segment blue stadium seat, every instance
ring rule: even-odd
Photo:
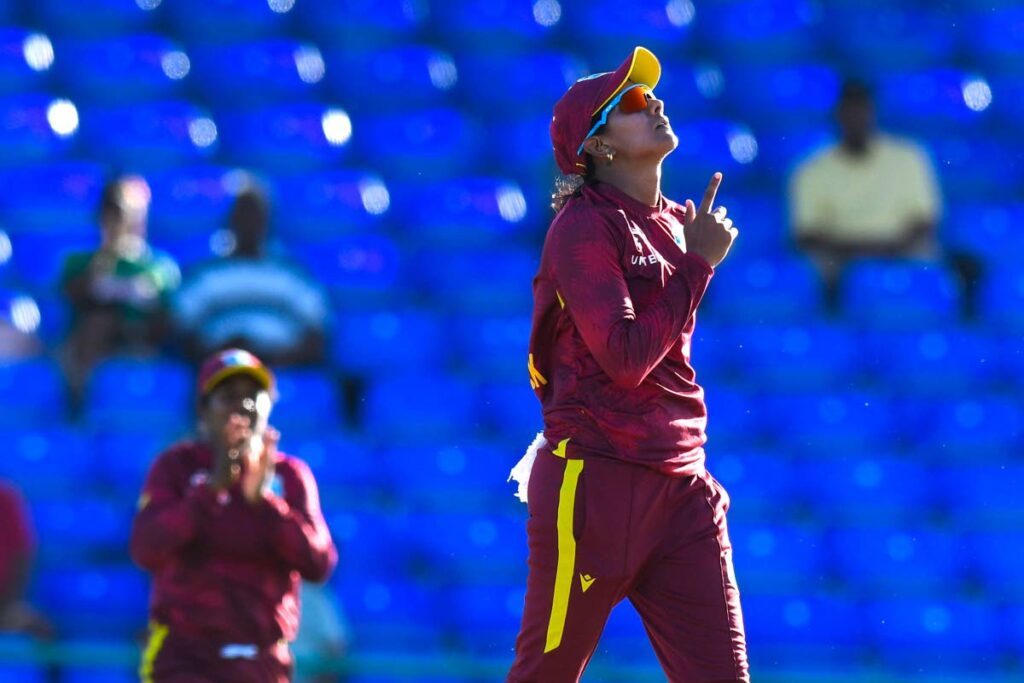
[[[318,86],[325,74],[324,60],[318,48],[311,44],[289,39],[267,40],[220,44],[206,43],[195,46],[188,53],[194,64],[192,81],[206,102],[214,106],[246,107],[279,102],[309,101],[317,98]]]
[[[544,113],[533,116],[507,116],[498,111],[487,117],[490,122],[491,130],[498,131],[507,142],[500,155],[492,155],[488,162],[487,172],[499,171],[505,176],[518,178],[525,182],[540,183],[544,192],[538,196],[540,206],[547,207],[550,203],[551,186],[557,172],[552,151],[549,129],[552,117],[548,110]]]
[[[415,255],[414,278],[418,289],[428,295],[436,305],[444,305],[447,310],[497,314],[526,314],[532,309],[532,282],[538,266],[539,256],[531,250],[518,249],[509,246],[500,248],[455,250],[431,248],[419,250]]]
[[[822,20],[820,10],[810,3],[785,0],[726,0],[721,2],[699,4],[693,26],[694,32],[714,31],[715,39],[709,46],[724,60],[740,60],[761,64],[766,57],[783,64],[802,58],[820,49],[821,33],[815,30]]]
[[[869,332],[860,336],[860,365],[880,387],[894,387],[924,395],[948,395],[988,389],[1000,381],[1004,369],[1000,363],[1000,352],[995,338],[973,330],[953,328],[910,332]]]
[[[950,517],[959,523],[977,528],[1017,528],[1024,520],[1024,502],[1019,494],[1024,468],[1019,462],[996,461],[984,465],[969,463],[961,464],[945,469],[941,474],[941,497]],[[1005,449],[1000,452],[1005,458],[1005,453],[1014,451]]]
[[[898,3],[873,6],[848,1],[830,3],[825,7],[826,35],[830,44],[843,59],[848,70],[863,74],[878,74],[896,68],[923,68],[952,61],[958,45],[958,18],[949,8],[916,6],[912,3]]]
[[[741,234],[730,251],[731,255],[746,260],[760,256],[776,255],[783,256],[789,252],[792,239],[787,221],[786,208],[783,196],[778,193],[761,193],[743,192],[736,188],[731,187],[722,190],[716,199],[727,207],[729,216],[733,219]],[[696,194],[696,190],[690,190],[689,198],[696,200],[700,195]],[[676,201],[685,202],[685,196],[672,196]]]
[[[561,23],[571,31],[574,43],[582,45],[593,71],[610,71],[617,67],[636,45],[648,47],[657,55],[670,55],[678,51],[685,51],[695,36],[696,27],[703,19],[703,7],[695,13],[693,3],[683,0],[664,1],[656,0],[643,0],[626,5],[614,2],[589,2],[565,3],[566,11]]]
[[[432,564],[432,569],[448,581],[458,584],[468,584],[482,581],[507,582],[525,581],[527,550],[525,526],[526,512],[525,506],[520,506],[515,515],[447,513],[422,514],[417,517],[421,550]]]
[[[2,662],[0,666],[0,681],[7,681],[21,683],[46,683],[50,677],[43,667],[33,663],[23,662]],[[0,647],[5,651],[11,651],[20,652],[35,646],[37,642],[28,636],[5,635],[0,635]]]
[[[845,273],[842,285],[842,305],[846,316],[852,321],[865,325],[897,329],[913,329],[918,327],[952,325],[959,315],[959,299],[955,277],[942,264],[928,261],[866,259],[851,264]]]
[[[295,0],[270,0],[256,3],[245,0],[180,0],[166,6],[168,18],[176,34],[188,41],[203,42],[218,42],[229,36],[235,40],[260,38],[278,35],[286,30],[292,18],[290,11],[295,5]],[[325,3],[314,3],[319,6]]]
[[[679,121],[695,118],[711,117],[721,113],[724,107],[723,95],[726,87],[725,75],[719,65],[706,61],[695,62],[691,59],[681,59],[672,52],[657,55],[662,66],[662,75],[655,91],[656,96],[665,103],[665,112],[670,118],[679,113],[682,117]],[[685,127],[677,122],[679,128]]]
[[[137,499],[141,492],[147,474],[158,455],[180,439],[190,436],[183,431],[167,430],[157,430],[138,433],[113,429],[96,432],[91,447],[99,470],[95,473],[100,484],[123,501],[131,501]]]
[[[0,22],[0,94],[5,95],[37,91],[47,87],[54,58],[54,49],[46,34],[21,28],[9,27]]]
[[[1024,181],[1024,167],[1010,145],[995,136],[971,135],[948,132],[931,136],[928,141],[937,170],[942,193],[946,202],[952,204],[962,201],[974,202],[986,200],[1000,203],[1013,196]],[[985,169],[985,173],[978,173],[979,168]]]
[[[525,445],[544,427],[540,404],[525,375],[511,381],[505,382],[487,381],[481,388],[478,404],[481,426],[484,431],[503,436],[513,442],[517,439]]]
[[[125,168],[143,172],[164,169],[199,162],[212,155],[217,146],[217,127],[204,111],[190,103],[173,99],[140,105],[85,109],[82,114],[81,141],[90,154]]]
[[[60,500],[33,503],[31,507],[33,520],[40,540],[40,558],[42,563],[50,565],[66,565],[77,564],[83,567],[105,559],[127,560],[126,541],[130,537],[131,523],[135,509],[131,498],[124,500],[80,494],[82,486],[79,479],[79,492]]]
[[[733,550],[733,558],[738,584],[744,595],[792,591],[797,593],[815,585],[820,585],[827,574],[826,549],[821,532],[813,528],[788,524],[759,522],[755,524],[745,523],[732,523],[729,532]]]
[[[310,369],[291,369],[285,368],[276,372],[277,388],[280,399],[275,405],[272,416],[273,422],[283,430],[291,429],[302,430],[320,430],[336,426],[340,420],[341,403],[335,381],[332,377],[318,370]]]
[[[1017,228],[1024,220],[1024,202],[976,202],[959,202],[957,211],[954,215],[946,217],[941,226],[940,238],[945,246],[970,252],[988,263],[1000,266],[1014,266],[1020,252],[1024,254],[1024,236]]]
[[[364,575],[339,583],[339,597],[351,622],[361,625],[353,637],[353,650],[367,654],[375,652],[390,654],[397,652],[437,652],[446,634],[441,629],[423,624],[435,624],[439,614],[444,614],[449,606],[441,600],[436,586],[417,584],[406,578],[392,580],[374,575]]]
[[[366,396],[364,426],[369,433],[388,434],[393,443],[420,442],[426,439],[447,438],[472,434],[478,427],[474,422],[477,391],[471,384],[463,380],[439,374],[436,369],[425,368],[421,371],[394,378],[377,378],[371,383]]]
[[[481,137],[477,124],[466,117],[460,110],[435,108],[409,111],[402,114],[390,114],[357,118],[355,122],[355,144],[364,158],[373,159],[379,169],[386,177],[413,178],[428,180],[440,180],[471,170],[479,148]],[[501,152],[496,148],[489,150],[493,157]]]
[[[947,68],[933,68],[902,71],[886,71],[880,77],[876,95],[878,108],[882,121],[898,128],[913,131],[918,135],[925,133],[943,133],[951,128],[980,130],[988,118],[984,110],[976,111],[971,109],[968,103],[970,93],[964,89],[972,79],[972,75],[962,70]],[[974,106],[981,106],[979,99]]]
[[[735,112],[747,112],[756,111],[758,119],[762,125],[770,121],[782,121],[797,122],[804,126],[830,124],[840,85],[839,77],[834,69],[823,63],[806,63],[802,64],[770,65],[735,65],[723,67],[724,83],[724,97]]]
[[[765,407],[758,393],[729,385],[719,384],[706,388],[705,399],[708,411],[708,424],[707,431],[709,452],[718,452],[731,448],[743,448],[760,445],[771,436],[773,430],[772,417]]]
[[[1024,444],[1024,411],[1016,398],[981,394],[976,397],[962,397],[928,400],[923,399],[901,403],[899,424],[906,440],[925,450],[931,449],[945,458],[975,457],[988,453],[1013,453]]]
[[[769,426],[778,441],[792,448],[803,447],[830,450],[840,453],[857,452],[891,443],[895,418],[892,405],[883,396],[837,387],[831,391],[805,394],[776,394],[762,397],[758,410],[764,411],[770,421]]]
[[[280,175],[274,179],[274,200],[275,232],[287,240],[316,240],[324,237],[352,233],[379,232],[388,218],[396,198],[381,178],[373,172],[350,170],[332,170],[308,174]]]
[[[999,328],[1014,330],[1024,330],[1024,275],[1016,264],[1010,264],[1001,268],[994,268],[986,273],[981,298],[983,319]]]
[[[767,594],[743,594],[743,605],[745,628],[748,642],[759,642],[765,662],[771,662],[776,666],[809,666],[825,664],[832,666],[852,663],[862,655],[862,638],[867,625],[856,603],[850,600],[837,597],[808,595],[802,591],[791,595]]]
[[[39,358],[4,362],[0,367],[0,403],[3,407],[0,413],[2,421],[10,426],[20,425],[25,426],[42,425],[65,418],[66,402],[64,380],[58,365],[51,360]]]
[[[842,458],[808,457],[798,469],[796,477],[804,489],[813,493],[806,499],[823,518],[852,520],[860,522],[881,522],[905,520],[926,520],[938,507],[938,492],[933,484],[934,472],[928,463],[915,459],[894,457],[885,451],[876,451]]]
[[[525,595],[525,584],[504,585],[471,585],[455,586],[446,591],[445,597],[455,608],[442,617],[446,621],[451,620],[459,644],[465,651],[478,656],[506,656],[516,639],[522,618]]]
[[[186,271],[214,257],[224,255],[225,241],[229,238],[225,230],[221,230],[208,234],[186,234],[176,237],[162,236],[154,237],[150,240],[152,248],[171,258],[181,271]]]
[[[380,455],[378,448],[330,427],[305,431],[298,429],[282,430],[281,450],[299,458],[309,465],[316,479],[324,501],[330,501],[334,495],[352,505],[358,494],[371,498],[389,483],[389,472]]]
[[[509,114],[531,115],[539,111],[548,112],[572,84],[588,74],[585,66],[579,58],[569,53],[546,50],[532,50],[525,53],[460,54],[457,63],[459,67],[458,99],[466,108],[477,112],[482,116],[490,116],[491,112],[498,111]],[[494,83],[501,83],[502,87],[494,87]]]
[[[331,355],[334,366],[343,370],[376,376],[400,374],[430,365],[445,368],[451,356],[444,321],[435,311],[410,310],[379,310],[363,312],[347,312],[340,316],[332,340]]]
[[[308,268],[316,281],[326,288],[336,303],[344,310],[376,309],[381,306],[394,302],[399,292],[402,263],[398,245],[392,240],[380,234],[364,234],[313,243],[294,244],[292,251],[295,257]]]
[[[114,357],[104,361],[95,368],[88,384],[85,411],[90,424],[99,428],[117,428],[129,431],[136,429],[150,430],[156,427],[173,430],[191,422],[195,392],[192,370],[176,361],[119,357]]]
[[[482,52],[493,51],[496,45],[503,49],[537,47],[554,32],[562,16],[557,2],[524,3],[513,0],[495,0],[483,4],[465,0],[453,0],[449,2],[436,3],[431,7],[434,22],[446,43]]]
[[[1024,85],[1021,81],[1019,70],[1018,72],[1000,73],[993,74],[987,79],[992,95],[991,107],[993,115],[999,116],[1005,126],[1013,126],[1024,114]]]
[[[787,191],[787,183],[799,164],[836,142],[836,133],[834,125],[816,120],[805,122],[775,120],[758,126],[758,155],[755,165],[759,178],[767,188],[772,188],[779,198],[783,198]],[[736,220],[742,236],[733,248],[740,250],[751,246],[748,241],[760,239],[755,233],[761,231],[760,220],[752,223],[749,219],[743,222]],[[722,197],[723,201],[733,214],[733,202],[729,202],[730,197]],[[790,239],[788,230],[770,236]],[[737,220],[741,214],[735,214]]]
[[[403,184],[396,189],[394,202],[398,220],[416,229],[409,231],[409,238],[433,246],[503,245],[541,217],[547,218],[550,214],[542,207],[528,203],[522,186],[514,180],[506,178],[458,177],[439,182]]]
[[[153,239],[201,235],[208,236],[216,230],[225,226],[233,203],[232,180],[235,176],[230,169],[219,166],[201,165],[181,167],[147,174],[146,179],[151,189],[152,199],[149,216],[149,234]]]
[[[458,445],[443,444],[400,447],[386,450],[380,457],[380,466],[386,468],[396,490],[395,496],[416,506],[422,505],[434,510],[478,509],[493,508],[496,500],[501,500],[514,508],[517,504],[515,483],[507,481],[509,472],[532,440],[532,435],[520,435],[519,440],[504,440],[497,442],[461,440]]]
[[[127,565],[93,566],[87,569],[77,568],[46,569],[39,571],[34,582],[34,601],[55,621],[58,631],[65,637],[103,638],[107,637],[132,638],[144,628],[149,581],[140,569]]]
[[[755,383],[762,382],[769,386],[785,386],[789,389],[812,388],[826,389],[839,385],[846,385],[858,379],[862,351],[852,331],[839,327],[819,324],[783,326],[751,326],[743,330],[736,343],[741,347],[733,351],[740,375],[747,381]],[[713,287],[720,283],[712,282]]]
[[[721,448],[716,446],[717,440],[709,444],[707,466],[709,470],[728,492],[731,498],[730,519],[738,515],[745,520],[762,520],[770,514],[777,518],[796,512],[798,507],[808,502],[808,492],[801,488],[798,476],[794,476],[794,468],[798,465],[792,458],[773,449],[753,448]],[[729,419],[724,416],[719,416],[724,422]]]
[[[965,47],[973,58],[986,70],[1014,69],[1018,71],[1024,67],[1024,57],[1020,49],[1020,28],[1024,20],[1024,8],[1015,2],[984,2],[976,4],[962,14],[962,30],[964,35],[975,36],[976,39],[965,41]]]
[[[88,3],[69,5],[61,0],[42,0],[32,4],[32,11],[37,22],[41,25],[46,26],[53,36],[100,37],[113,37],[148,30],[159,20],[159,13],[155,11],[161,4],[159,0],[139,0],[135,2],[126,2],[122,0],[98,0]]]
[[[447,342],[457,358],[482,376],[510,380],[528,377],[526,363],[531,325],[530,314],[512,315],[480,314],[460,314],[455,317],[448,335]]]
[[[717,118],[703,118],[681,122],[677,120],[673,128],[679,140],[679,145],[675,153],[668,156],[664,163],[664,185],[667,194],[681,202],[688,196],[697,204],[713,173],[719,171],[723,172],[725,187],[741,186],[746,178],[756,172],[758,166],[759,144],[757,134],[743,122]]]
[[[306,171],[320,168],[345,160],[353,135],[358,139],[370,132],[356,128],[354,134],[351,120],[343,109],[316,104],[299,102],[282,104],[221,114],[218,118],[218,127],[223,138],[224,154],[231,162],[279,173],[289,171]]]
[[[55,100],[52,96],[43,94],[19,94],[0,99],[0,165],[7,167],[16,167],[59,159],[73,148],[75,137],[58,135],[48,120],[48,113]]]
[[[330,92],[355,112],[372,114],[387,111],[399,112],[414,109],[445,106],[449,94],[463,76],[456,63],[448,53],[435,47],[413,44],[403,44],[394,46],[374,46],[363,49],[337,49],[325,51],[326,74],[325,81]],[[372,93],[365,88],[368,82],[373,83]],[[359,74],[360,78],[354,78],[352,74]]]
[[[93,252],[98,246],[98,235],[78,235],[62,237],[55,247],[54,236],[43,233],[25,233],[12,237],[13,257],[14,266],[22,283],[32,291],[53,292],[58,289],[65,262],[68,256],[77,252]]]
[[[971,602],[932,597],[915,599],[899,598],[883,601],[877,600],[867,605],[865,611],[865,621],[869,629],[869,636],[884,665],[901,667],[911,665],[919,674],[945,674],[986,659],[991,663],[991,658],[997,653],[999,643],[995,610],[991,605],[976,601]]]
[[[338,548],[340,559],[337,571],[341,585],[346,586],[353,582],[362,583],[375,579],[398,582],[402,581],[409,582],[415,570],[416,553],[412,540],[416,531],[408,518],[398,514],[391,514],[379,511],[362,511],[346,509],[339,505],[325,507],[325,517],[333,539]],[[380,561],[384,556],[389,558],[387,562]]]
[[[70,666],[61,669],[61,683],[135,683],[139,678],[135,667],[120,667],[106,666],[99,668],[92,666],[84,666],[80,667]]]
[[[56,41],[55,48],[58,58],[55,62],[55,75],[63,92],[85,105],[102,104],[117,105],[159,99],[173,99],[182,94],[189,70],[189,59],[179,46],[164,36],[152,34],[137,34],[113,38],[91,39],[68,39]]]
[[[904,596],[948,595],[955,592],[967,574],[963,555],[964,549],[949,532],[921,529],[844,528],[832,530],[829,536],[830,549],[835,558],[839,575],[855,593],[879,595],[891,592]],[[901,479],[898,485],[903,485],[906,481]]]
[[[738,373],[741,366],[739,357],[744,352],[748,331],[744,326],[724,324],[702,318],[698,312],[698,322],[691,340],[690,361],[695,370],[698,384],[705,387],[713,387],[728,383],[743,380]]]
[[[1019,562],[1006,562],[1007,557],[1016,556],[1023,549],[1021,536],[1014,528],[996,531],[989,530],[972,533],[967,537],[968,552],[965,561],[972,571],[972,577],[983,586],[987,594],[1019,605],[1024,597],[1024,569]]]
[[[98,244],[98,229],[94,226],[101,193],[106,179],[105,167],[96,161],[55,161],[42,166],[26,166],[0,172],[0,181],[8,191],[0,194],[0,214],[7,226],[16,226],[20,229],[65,234],[72,232],[90,235],[94,244]]]
[[[712,280],[701,304],[701,312],[713,320],[747,324],[762,323],[800,323],[816,317],[821,312],[821,286],[817,272],[805,259],[793,257],[768,258],[760,256],[747,260],[725,261]]]
[[[412,42],[424,27],[434,8],[426,2],[416,0],[400,3],[382,3],[375,0],[339,0],[330,2],[298,2],[296,10],[303,32],[312,35],[317,42],[326,46],[376,48]]]
[[[42,496],[49,498],[67,496],[81,490],[83,484],[96,476],[94,455],[85,436],[81,432],[62,425],[41,427],[35,428],[22,426],[9,431],[7,454],[0,464],[0,476],[17,482],[25,495],[31,498]],[[23,378],[25,388],[31,387],[30,381],[40,381],[36,378]],[[8,372],[3,373],[6,380]]]

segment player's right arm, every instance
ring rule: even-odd
[[[702,297],[713,271],[706,261],[694,254],[684,254],[673,260],[677,267],[667,280],[659,298],[641,313],[635,310],[626,282],[621,261],[622,248],[615,237],[617,228],[602,214],[581,207],[574,212],[563,214],[561,222],[550,232],[549,255],[557,290],[588,349],[602,369],[618,386],[636,388],[662,360],[679,337],[697,301]]]
[[[141,567],[149,571],[157,571],[178,553],[184,546],[195,538],[206,507],[213,504],[213,490],[205,483],[189,487],[179,470],[180,466],[175,455],[180,452],[172,449],[158,457],[147,477],[139,502],[139,508],[133,522],[130,545],[131,558]]]

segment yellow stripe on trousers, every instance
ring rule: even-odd
[[[168,634],[168,627],[152,620],[150,624],[150,633],[147,645],[143,654],[139,672],[140,678],[142,683],[152,683],[153,664],[161,649]]]
[[[558,556],[551,613],[546,637],[545,653],[555,650],[561,643],[567,616],[570,593],[572,588],[575,565],[576,544],[573,531],[575,501],[578,479],[583,467],[584,460],[567,460],[563,480],[560,490],[557,517]]]

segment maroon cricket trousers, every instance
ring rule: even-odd
[[[646,467],[597,456],[578,459],[556,456],[549,447],[539,451],[529,480],[528,509],[529,572],[522,625],[516,644],[516,658],[506,681],[517,683],[571,683],[579,680],[594,651],[612,607],[627,597],[639,613],[658,658],[671,683],[749,682],[744,628],[726,523],[729,496],[706,470],[695,476],[672,477]]]
[[[152,622],[139,673],[142,683],[291,683],[293,672],[293,659],[287,644],[283,641],[267,647],[259,647],[249,644],[233,644],[217,645],[183,641],[168,631],[166,627]]]

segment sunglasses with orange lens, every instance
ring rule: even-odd
[[[584,137],[584,141],[596,133],[599,128],[607,123],[607,118],[617,105],[624,114],[636,113],[646,109],[653,95],[653,91],[645,85],[635,84],[623,90],[616,96],[603,108],[597,121]],[[583,142],[576,153],[582,154],[583,148]]]

